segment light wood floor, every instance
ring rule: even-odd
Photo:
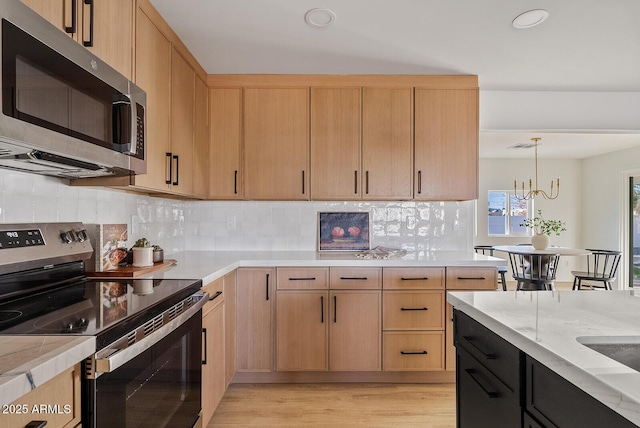
[[[397,427],[450,428],[455,427],[455,384],[234,384],[229,387],[207,428],[222,427]]]

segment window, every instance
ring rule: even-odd
[[[520,224],[533,213],[533,201],[529,200],[525,201],[519,201],[515,196],[513,192],[505,191],[488,191],[488,235],[501,236],[530,236],[532,232]]]

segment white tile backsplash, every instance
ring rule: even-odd
[[[311,251],[317,249],[317,225],[318,211],[370,211],[371,246],[392,246],[420,252],[438,250],[471,250],[473,243],[473,202],[299,202],[215,201],[185,201],[153,197],[103,188],[69,186],[67,180],[4,170],[0,170],[0,223],[75,221],[90,223],[125,223],[129,225],[129,244],[142,236],[163,247],[167,253],[186,250],[290,250]]]

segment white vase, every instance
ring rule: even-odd
[[[545,250],[549,245],[549,236],[545,234],[541,234],[537,233],[531,238],[531,243],[534,248],[538,250]]]

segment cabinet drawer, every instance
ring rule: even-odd
[[[497,268],[493,267],[483,268],[468,268],[466,267],[452,268],[447,267],[446,270],[446,289],[467,290],[471,289],[476,290],[495,290],[497,286]]]
[[[521,379],[520,372],[522,365],[520,351],[514,346],[462,312],[454,310],[455,342],[456,348],[463,348],[490,371],[514,393],[520,390]]]
[[[506,386],[484,366],[462,348],[457,349],[457,383],[456,387],[458,423],[459,427],[489,428],[504,427],[521,427],[522,410],[517,395]]]
[[[438,291],[385,291],[383,294],[383,330],[444,330],[444,292]]]
[[[203,316],[206,315],[219,304],[224,301],[223,287],[224,283],[223,278],[220,278],[203,286],[203,290],[209,294],[209,300],[203,308]]]
[[[329,268],[321,267],[304,267],[300,268],[277,268],[277,289],[328,289]]]
[[[343,267],[330,267],[330,289],[381,289],[382,268]]]
[[[383,273],[383,289],[444,289],[445,283],[445,268],[384,268]]]
[[[444,370],[444,357],[443,353],[444,341],[444,334],[441,332],[385,332],[383,335],[383,369],[386,371],[413,371]]]

